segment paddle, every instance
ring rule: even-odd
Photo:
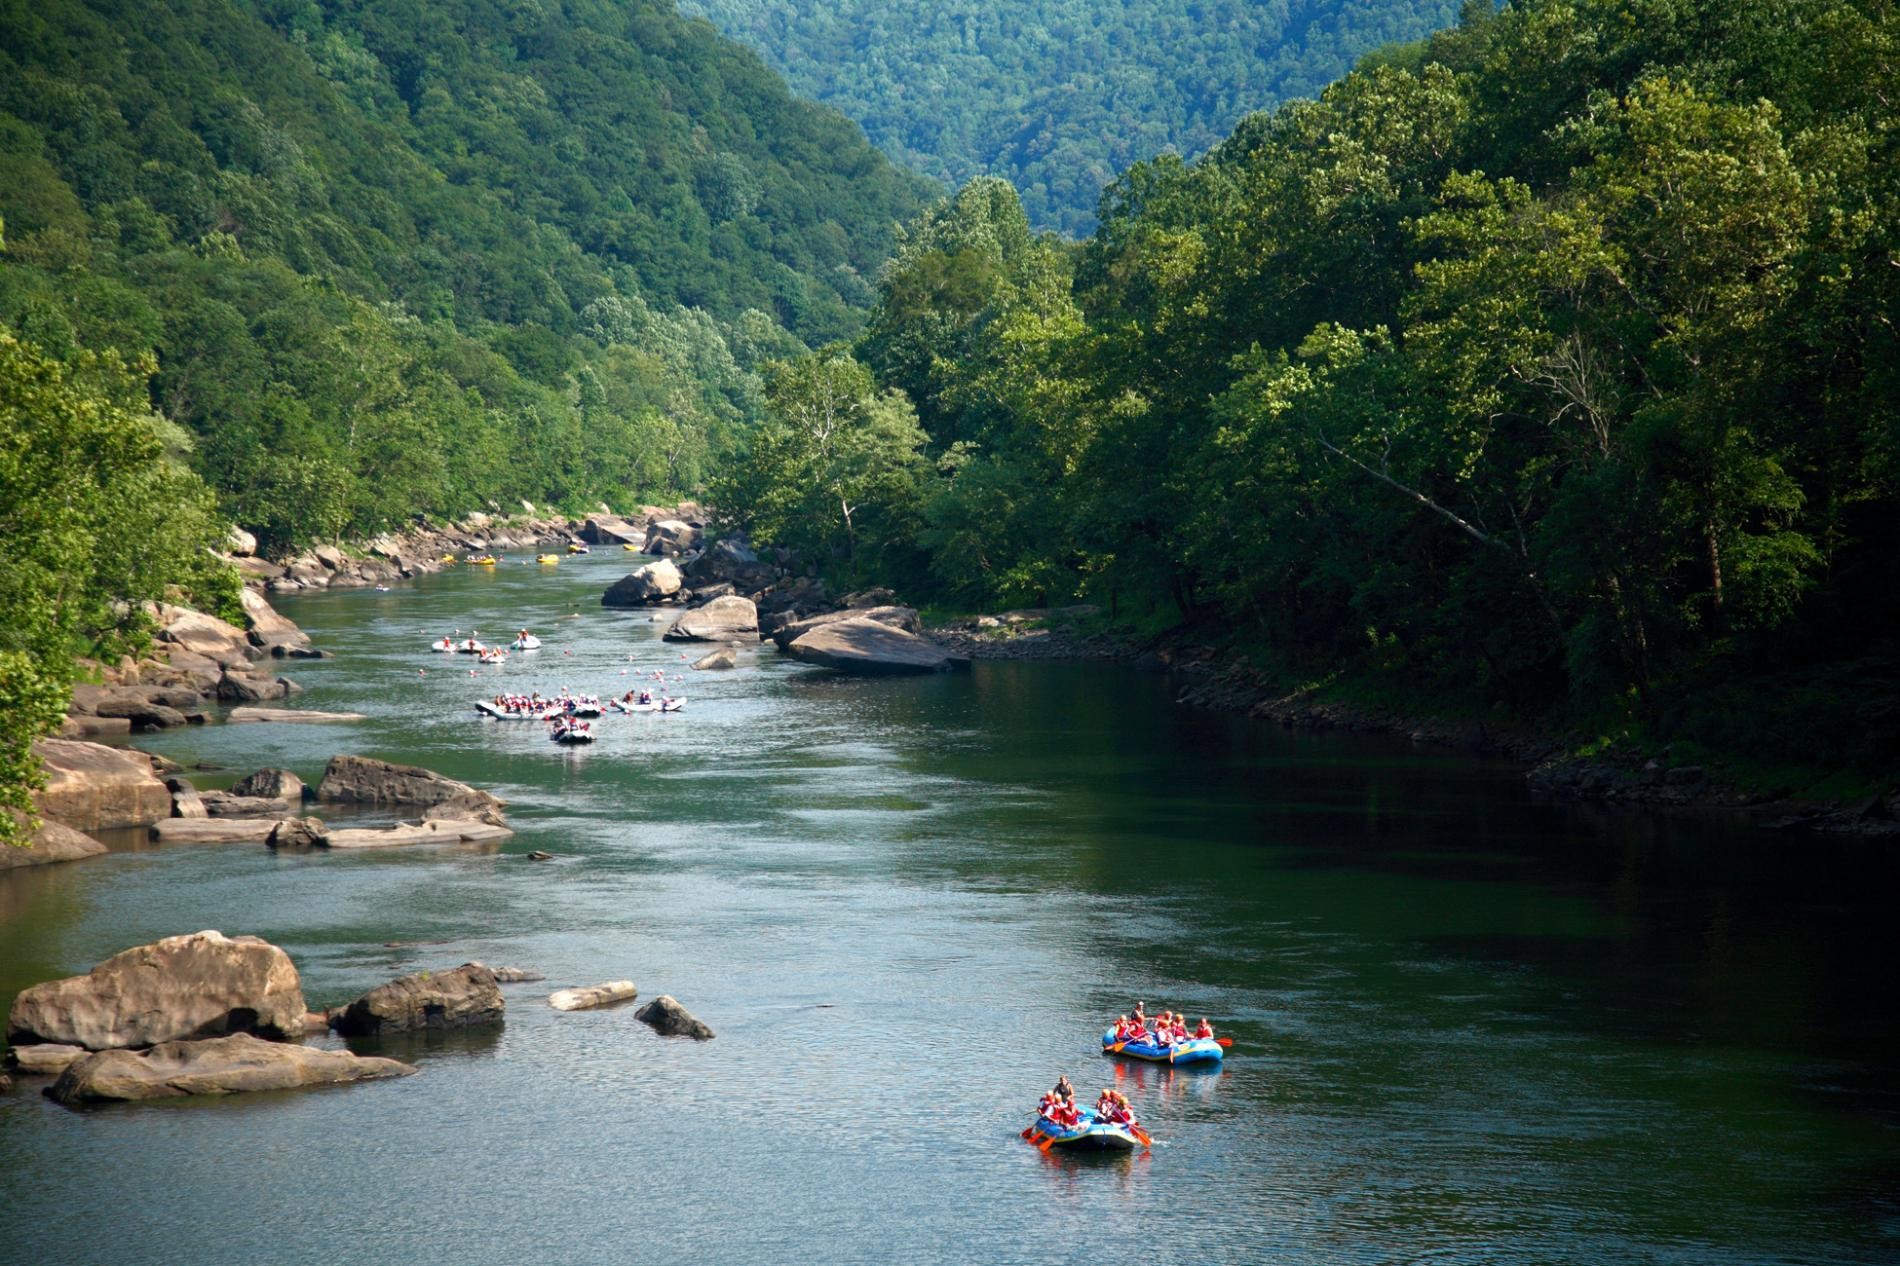
[[[1224,1048],[1231,1048],[1235,1041],[1230,1037],[1223,1036],[1214,1039],[1218,1044]]]
[[[1150,1135],[1138,1125],[1130,1123],[1127,1128],[1132,1135],[1145,1147],[1151,1147],[1153,1142]]]

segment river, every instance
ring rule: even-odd
[[[418,1061],[420,1076],[353,1087],[72,1113],[21,1087],[0,1098],[0,1260],[10,1263],[641,1262],[1445,1262],[1889,1263],[1900,1259],[1900,938],[1892,912],[1900,868],[1884,847],[1532,804],[1516,771],[1389,743],[1304,735],[1174,706],[1166,680],[1099,665],[989,664],[946,678],[852,682],[749,651],[736,672],[691,674],[682,715],[603,718],[592,749],[557,749],[534,727],[477,720],[470,703],[507,685],[614,692],[681,658],[646,614],[602,611],[596,597],[627,561],[618,551],[547,567],[456,570],[393,591],[312,594],[280,603],[336,659],[292,666],[308,707],[368,713],[355,726],[214,726],[148,739],[215,787],[263,765],[286,765],[314,784],[330,753],[349,751],[424,764],[504,795],[517,836],[500,846],[277,857],[260,845],[131,847],[94,861],[0,874],[0,998],[138,943],[203,928],[261,935],[292,953],[314,1006],[340,1003],[397,974],[477,960],[545,971],[547,984],[506,986],[507,1024],[495,1032],[380,1048]],[[1043,1155],[1017,1138],[1038,1093],[1066,1071],[1086,1100],[1109,1083],[1127,1089],[1157,1143],[1148,1155],[1093,1160]],[[1166,1071],[1104,1059],[1096,1034],[1136,998],[1210,1017],[1236,1044],[1218,1072]],[[678,998],[719,1033],[708,1043],[658,1039],[625,1009],[563,1014],[546,1007],[547,989],[623,977]],[[426,645],[454,628],[503,637],[525,623],[549,646],[478,675]]]

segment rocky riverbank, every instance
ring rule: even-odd
[[[1096,607],[1014,611],[973,617],[926,630],[936,641],[974,659],[1019,660],[1088,659],[1126,663],[1144,670],[1170,673],[1179,682],[1178,703],[1272,721],[1290,729],[1334,730],[1405,737],[1413,743],[1522,764],[1530,790],[1541,797],[1682,812],[1709,812],[1735,816],[1768,830],[1808,830],[1871,836],[1900,836],[1900,792],[1848,802],[1801,799],[1785,788],[1754,792],[1736,787],[1719,769],[1697,764],[1671,764],[1642,753],[1577,754],[1575,740],[1519,724],[1445,718],[1330,699],[1317,691],[1293,689],[1268,678],[1243,658],[1178,631],[1144,641],[1086,627],[1100,614]]]

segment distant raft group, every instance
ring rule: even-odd
[[[1151,1145],[1152,1139],[1141,1126],[1125,1093],[1104,1088],[1092,1109],[1079,1108],[1072,1085],[1065,1074],[1040,1100],[1033,1123],[1020,1134],[1044,1152],[1054,1149],[1127,1151]],[[1216,1038],[1212,1026],[1205,1017],[1191,1033],[1183,1016],[1165,1010],[1150,1023],[1139,1001],[1131,1014],[1118,1016],[1115,1025],[1102,1036],[1104,1054],[1175,1064],[1219,1062],[1230,1039]]]

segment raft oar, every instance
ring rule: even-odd
[[[1232,1037],[1221,1036],[1214,1039],[1218,1044],[1224,1048],[1230,1048],[1234,1045]]]
[[[1137,1124],[1130,1124],[1127,1128],[1132,1135],[1146,1148],[1152,1146],[1153,1141],[1151,1136]]]

